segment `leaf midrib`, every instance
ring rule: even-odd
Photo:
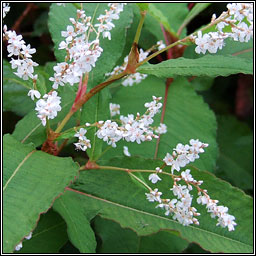
[[[33,153],[37,151],[35,150],[32,151],[28,153],[30,154],[26,155],[26,156],[20,163],[14,171],[13,173],[7,181],[3,188],[3,192],[4,192],[8,185],[15,176],[22,166]]]

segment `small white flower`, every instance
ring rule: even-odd
[[[110,103],[109,105],[111,118],[112,117],[116,115],[120,115],[120,105],[118,104]]]
[[[128,152],[128,148],[129,147],[125,146],[124,145],[123,150],[124,155],[130,157],[131,155],[129,151]]]
[[[153,173],[149,175],[149,180],[154,184],[161,180],[161,178],[155,173]]]
[[[3,3],[3,17],[4,19],[6,15],[10,10],[10,8],[9,3]]]
[[[162,40],[161,40],[157,42],[158,48],[158,50],[161,50],[165,48],[166,46],[163,42]]]
[[[15,248],[16,251],[19,251],[23,246],[22,247],[22,242],[20,242]]]
[[[168,152],[163,160],[166,164],[166,165],[170,166],[173,165],[174,161],[173,155],[172,157]]]
[[[163,193],[159,191],[159,193],[157,188],[152,191],[149,192],[151,193],[145,193],[146,197],[147,195],[147,200],[151,202],[157,201],[157,202],[161,203],[161,199],[160,197],[162,194]]]
[[[84,135],[86,134],[87,130],[83,128],[80,128],[80,129],[74,136],[79,138],[80,140],[84,139],[85,136]]]
[[[28,92],[28,96],[30,96],[33,101],[35,96],[38,100],[41,96],[41,95],[39,91],[35,90],[32,90],[32,89]]]
[[[160,124],[155,131],[155,132],[159,134],[163,134],[167,132],[167,126],[165,124],[161,123]]]
[[[32,232],[30,232],[29,235],[25,236],[25,240],[26,239],[28,240],[32,238]]]

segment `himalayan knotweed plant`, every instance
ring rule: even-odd
[[[143,237],[165,230],[173,230],[164,238],[167,244],[173,244],[172,239],[179,239],[181,243],[195,242],[210,252],[252,252],[251,227],[251,199],[240,190],[213,175],[218,155],[216,137],[216,120],[213,112],[193,87],[192,82],[205,84],[206,88],[210,78],[241,73],[252,75],[253,3],[228,3],[225,10],[218,17],[213,14],[208,25],[200,24],[196,30],[190,34],[185,30],[190,21],[211,4],[201,3],[194,4],[176,3],[85,3],[49,3],[48,27],[53,41],[56,60],[43,66],[32,43],[26,43],[23,34],[5,25],[5,21],[12,12],[12,3],[2,3],[3,41],[8,61],[4,60],[4,101],[9,100],[15,112],[23,111],[24,118],[19,121],[13,133],[4,136],[4,168],[3,179],[4,205],[3,209],[4,229],[3,247],[5,253],[17,251],[26,252],[57,252],[69,240],[82,253],[97,252],[95,234],[102,239],[102,253],[107,242],[96,216],[115,221],[121,225],[120,238],[128,229],[135,231],[143,248]],[[59,225],[60,220],[50,212],[50,208],[59,213],[67,226],[68,239],[37,251],[29,247],[40,235],[40,228],[50,236],[55,222]],[[12,97],[12,86],[23,86],[27,91],[15,91]],[[49,216],[49,224],[43,223],[43,216]],[[45,237],[41,244],[48,244]],[[219,168],[230,168],[227,164]],[[94,226],[89,224],[94,219]]]

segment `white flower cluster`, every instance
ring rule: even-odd
[[[207,50],[211,53],[217,53],[218,49],[222,49],[224,45],[224,40],[227,38],[231,38],[236,41],[244,42],[248,42],[252,38],[253,34],[253,4],[247,3],[233,3],[227,5],[228,11],[222,13],[216,21],[216,15],[213,15],[212,22],[221,21],[216,24],[218,32],[210,32],[203,35],[199,30],[197,36],[191,36],[197,46],[195,49],[196,53],[200,54],[201,53],[205,54]],[[231,26],[231,32],[223,32],[223,29],[227,26]]]
[[[85,151],[88,149],[86,148],[91,148],[90,140],[88,139],[87,138],[85,135],[87,131],[87,130],[83,128],[79,128],[81,129],[73,136],[78,137],[79,141],[79,142],[73,144],[75,145],[77,150],[80,150]]]
[[[189,141],[190,145],[186,144],[187,145],[182,145],[181,143],[177,144],[177,145],[172,154],[167,153],[164,159],[163,159],[166,165],[168,166],[172,166],[171,170],[173,174],[174,169],[175,170],[180,171],[180,167],[185,167],[188,163],[193,162],[197,159],[199,158],[199,153],[203,153],[205,147],[208,147],[208,144],[200,142],[197,138],[197,140],[192,139]]]
[[[192,224],[200,225],[196,217],[200,215],[195,207],[192,206],[193,196],[189,192],[193,190],[193,186],[197,188],[198,194],[197,203],[200,204],[205,205],[212,218],[218,217],[218,221],[217,226],[228,227],[228,231],[233,231],[236,224],[234,221],[235,217],[228,214],[228,208],[223,206],[217,206],[218,200],[212,200],[207,193],[207,190],[200,189],[200,185],[202,185],[203,181],[197,181],[192,177],[190,168],[185,170],[179,176],[171,174],[174,181],[172,188],[170,189],[176,198],[172,199],[165,199],[161,198],[162,194],[157,188],[150,190],[150,193],[145,193],[146,199],[150,202],[158,202],[156,208],[162,208],[165,212],[166,217],[172,213],[172,218],[185,226]],[[164,159],[165,165],[171,165],[172,166],[171,172],[175,169],[178,171],[188,163],[200,157],[198,154],[204,152],[203,148],[208,146],[208,144],[203,143],[198,140],[191,139],[190,142],[191,146],[187,145],[178,144],[174,150],[173,156],[167,153],[167,155]],[[155,172],[149,175],[149,180],[154,184],[162,179],[157,175],[163,171],[158,167],[157,167]],[[187,185],[178,184],[179,180]],[[182,160],[177,160],[179,156],[182,156]],[[172,168],[176,165],[177,168]],[[178,164],[175,163],[176,160]]]
[[[126,87],[127,86],[131,86],[135,83],[137,84],[139,83],[147,77],[147,75],[146,74],[142,74],[137,72],[137,73],[132,74],[128,75],[125,79],[124,78],[121,84]],[[124,59],[124,62],[122,66],[119,66],[115,67],[113,71],[109,73],[106,73],[105,76],[110,76],[119,74],[125,70],[128,63],[128,57],[127,55]],[[139,61],[142,61],[148,57],[149,52],[145,51],[144,53],[143,49],[140,49],[139,57]]]
[[[197,203],[199,204],[206,205],[207,210],[211,213],[211,217],[213,218],[217,217],[218,219],[217,227],[219,225],[222,227],[228,227],[229,232],[230,231],[232,231],[236,228],[233,228],[237,225],[234,220],[235,220],[235,217],[229,214],[228,213],[228,207],[222,206],[217,206],[218,200],[212,200],[207,194],[205,190],[204,191],[204,195],[201,195],[201,192],[197,193],[199,194],[199,197],[197,199]]]
[[[8,57],[15,56],[17,56],[17,59],[13,59],[10,61],[12,69],[16,69],[17,67],[17,72],[13,73],[24,80],[28,80],[30,78],[34,80],[37,80],[37,75],[33,75],[34,71],[34,66],[38,66],[38,64],[31,59],[32,55],[30,55],[36,53],[36,49],[32,48],[31,48],[30,44],[26,45],[24,40],[22,40],[22,35],[17,35],[15,31],[10,31],[12,30],[7,31],[7,27],[5,24],[3,29],[4,33],[4,38],[9,41],[8,42],[7,50],[9,54],[8,53]]]
[[[100,45],[99,37],[102,32],[103,37],[106,37],[111,40],[110,31],[114,26],[112,22],[113,19],[119,19],[119,15],[123,8],[124,4],[118,3],[108,4],[111,10],[107,11],[105,15],[100,15],[97,19],[100,23],[93,25],[91,22],[91,17],[85,15],[85,11],[81,10],[77,10],[77,19],[69,18],[72,25],[68,25],[66,31],[62,31],[61,34],[66,39],[59,44],[59,49],[65,49],[67,52],[66,62],[65,62],[59,63],[54,67],[55,75],[49,79],[54,82],[53,87],[55,89],[57,89],[59,85],[64,86],[64,84],[69,83],[71,86],[79,82],[83,74],[91,71],[103,51]],[[93,31],[96,35],[95,40],[89,42],[89,37]]]
[[[19,251],[23,246],[22,247],[22,242],[20,242],[15,248],[16,251]],[[28,240],[32,238],[32,232],[30,232],[29,235],[24,237],[24,238]]]
[[[61,99],[56,91],[54,91],[44,95],[42,99],[41,99],[36,102],[36,106],[35,110],[37,111],[37,117],[42,121],[43,127],[44,125],[45,127],[47,118],[49,119],[53,119],[57,116],[57,112],[61,110],[61,105],[60,107]]]
[[[121,115],[119,121],[120,125],[116,122],[109,120],[96,122],[96,126],[98,127],[98,131],[96,133],[97,137],[105,141],[113,147],[116,147],[116,142],[122,139],[126,140],[128,142],[136,142],[139,144],[144,141],[150,141],[154,138],[158,138],[158,135],[154,134],[154,131],[159,128],[149,126],[154,122],[153,118],[156,114],[160,112],[160,108],[162,107],[162,103],[160,103],[161,97],[157,97],[153,96],[153,101],[145,104],[144,106],[148,109],[142,116],[138,112],[136,117],[132,114],[128,114],[128,116]],[[125,154],[129,155],[129,153],[125,150]],[[87,126],[91,126],[88,123]],[[91,125],[95,127],[95,124]]]
[[[109,11],[105,10],[106,14],[105,15],[101,15],[96,19],[101,23],[96,24],[95,27],[98,27],[98,33],[102,33],[103,38],[107,38],[106,37],[110,40],[111,40],[111,35],[110,30],[115,26],[112,22],[112,20],[118,20],[120,14],[123,10],[124,5],[126,5],[126,3],[109,3],[108,6],[110,9]]]
[[[6,15],[10,10],[10,8],[9,3],[3,3],[2,8],[3,6],[3,17],[4,19]]]

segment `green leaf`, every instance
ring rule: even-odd
[[[178,231],[183,239],[199,244],[203,249],[208,250],[214,253],[220,252],[229,253],[252,253],[253,249],[253,202],[252,198],[246,195],[242,191],[219,179],[207,172],[191,168],[191,173],[196,180],[203,180],[202,189],[207,189],[211,198],[219,200],[219,205],[226,205],[229,209],[229,214],[234,215],[236,219],[237,225],[235,231],[230,232],[226,229],[216,226],[216,219],[212,219],[204,206],[200,206],[195,203],[197,192],[194,190],[194,205],[202,215],[198,218],[200,225],[183,226],[169,216],[165,216],[163,211],[155,207],[157,203],[150,203],[146,200],[145,191],[134,184],[126,172],[114,170],[88,170],[81,173],[79,178],[65,194],[64,197],[68,197],[72,200],[79,202],[84,207],[84,211],[97,212],[103,218],[114,220],[120,224],[122,228],[129,228],[135,231],[139,236],[143,236],[155,233],[162,229],[167,230],[174,230]],[[109,166],[115,166],[132,169],[154,169],[159,165],[159,161],[134,157],[132,158],[116,158],[106,163]],[[158,190],[163,192],[163,197],[168,198],[172,197],[169,188],[173,186],[169,176],[160,175],[163,180],[157,184]],[[143,173],[146,180],[149,174]],[[149,185],[153,187],[156,185]]]
[[[148,3],[137,3],[135,4],[139,7],[140,11],[147,11],[149,9],[149,5],[151,4]]]
[[[79,202],[71,197],[64,196],[67,192],[63,196],[59,198],[55,201],[53,206],[54,210],[58,212],[63,218],[67,224],[68,228],[67,230],[69,238],[73,245],[78,248],[81,253],[94,253],[96,248],[96,242],[93,230],[91,229],[90,222],[90,216],[84,212],[84,206],[81,201]],[[93,215],[95,214],[93,211]]]
[[[231,116],[218,116],[218,122],[217,141],[219,146],[220,154],[217,163],[217,167],[216,174],[220,177],[230,182],[235,186],[239,187],[242,189],[253,189],[253,136],[252,132],[249,127],[245,124],[237,120]]]
[[[187,15],[189,11],[187,7],[187,3],[154,3],[149,6],[153,5],[155,11],[155,9],[157,9],[159,14],[158,18],[160,22],[165,26],[165,28],[175,36],[177,36],[176,33],[177,33],[180,26],[184,20]],[[166,17],[167,22],[169,26],[167,26],[163,23],[160,21],[164,18],[161,17]],[[186,30],[185,29],[181,35],[183,38],[186,34]]]
[[[217,156],[216,133],[216,122],[214,114],[206,103],[204,103],[202,97],[196,94],[188,81],[184,78],[179,77],[169,87],[164,123],[167,125],[167,133],[161,136],[157,157],[162,160],[167,152],[172,153],[174,147],[179,143],[188,144],[190,139],[194,138],[210,144],[206,151],[195,164],[199,168],[211,171],[215,167],[215,163]],[[125,87],[121,86],[119,90],[113,95],[112,103],[120,104],[120,113],[125,116],[129,114],[136,114],[138,111],[142,115],[146,110],[144,103],[152,101],[152,96],[161,96],[164,100],[165,88],[165,80],[150,76],[139,84],[131,87]],[[103,159],[111,158],[114,156],[123,156],[123,146],[128,146],[131,156],[138,155],[150,158],[154,158],[156,147],[156,138],[151,141],[139,144],[123,141],[117,142],[117,148],[113,148],[103,155]],[[157,114],[154,118],[153,126],[158,126],[161,118],[161,114]]]
[[[35,109],[33,110],[17,123],[14,131],[13,136],[18,140],[26,144],[32,142],[36,147],[42,144],[46,139],[46,127],[43,126],[40,119],[37,117]],[[60,92],[59,95],[61,98],[61,104],[62,110],[58,114],[56,118],[50,121],[51,127],[52,129],[56,128],[57,124],[64,118],[69,111],[74,101],[75,97],[75,93],[70,86],[66,86],[59,89]],[[64,127],[67,128],[75,126],[74,118],[71,118],[68,125]]]
[[[212,77],[223,76],[227,76],[233,74],[241,73],[248,74],[253,74],[253,66],[251,61],[246,59],[232,56],[211,55],[207,55],[200,58],[194,59],[187,59],[182,57],[180,58],[167,60],[155,65],[147,63],[139,67],[137,71],[144,74],[150,74],[154,75],[158,77],[165,77],[165,78],[177,76],[207,76]]]
[[[103,49],[103,52],[96,64],[96,67],[90,72],[89,81],[89,87],[93,87],[99,83],[104,79],[104,74],[111,71],[116,63],[117,60],[121,57],[123,49],[125,45],[127,28],[131,25],[133,16],[132,9],[129,4],[124,7],[124,11],[120,15],[119,19],[113,22],[115,26],[111,31],[111,40],[101,38],[100,36],[100,45]],[[76,18],[76,7],[72,4],[66,3],[65,7],[54,4],[51,5],[49,15],[49,28],[54,44],[54,52],[57,59],[60,62],[64,61],[66,52],[63,50],[58,50],[59,44],[64,39],[61,35],[61,31],[65,31],[67,26],[72,24],[69,20],[70,17]],[[106,3],[87,3],[84,6],[85,14],[95,18],[91,21],[92,25],[97,23],[97,17],[101,14],[105,14],[105,9],[109,9]],[[93,34],[91,34],[91,38],[93,41]]]
[[[108,90],[104,90],[98,93],[93,97],[83,106],[81,116],[81,124],[90,123],[92,124],[101,120],[104,120],[109,119],[110,115],[109,108],[109,98],[110,96]],[[92,161],[97,159],[101,154],[102,153],[102,149],[103,141],[97,137],[95,133],[96,133],[97,129],[96,127],[92,127],[86,134],[86,136],[91,142],[91,148],[88,148],[87,151],[89,157]]]
[[[211,3],[196,3],[186,17],[183,22],[181,26],[183,28],[187,26],[190,22],[195,17],[201,12],[206,9],[210,4],[211,6]]]
[[[171,27],[170,26],[167,18],[158,7],[160,6],[155,4],[150,4],[149,6],[148,13],[158,21],[158,22],[164,26],[167,31],[171,31]]]
[[[155,234],[148,236],[144,236],[140,237],[140,244],[139,253],[180,253],[188,246],[188,242],[177,235],[173,234],[176,232],[171,231],[167,230],[169,231],[161,231]]]
[[[214,82],[214,78],[212,77],[202,76],[200,77],[192,77],[192,78],[190,82],[191,86],[197,91],[204,91],[210,89]]]
[[[32,33],[31,36],[39,37],[43,35],[44,34],[49,33],[47,24],[48,18],[48,12],[43,12],[37,19],[34,24],[34,28]]]
[[[94,221],[94,225],[93,225],[97,235],[101,238],[102,243],[99,248],[98,253],[175,253],[180,252],[188,246],[188,242],[175,235],[174,232],[166,231],[161,231],[155,234],[147,236],[137,236],[135,232],[127,228],[121,228],[119,224],[114,222],[110,220],[104,219],[97,216]],[[143,221],[141,224],[143,225]]]
[[[32,89],[32,83],[31,83],[20,78],[13,73],[14,70],[11,69],[11,65],[5,60],[3,60],[3,111],[12,111],[22,116],[26,114],[32,109],[34,108],[34,104],[30,97],[27,96],[28,92],[28,90]]]
[[[245,58],[250,61],[253,62],[253,39],[252,39],[248,42],[244,42],[242,43],[238,41],[235,41],[229,38],[225,40],[225,47],[223,47],[223,49],[218,51],[216,54],[219,55],[228,55],[237,56],[241,58]]]
[[[31,240],[23,240],[23,248],[17,253],[58,253],[60,248],[68,241],[68,238],[66,230],[66,224],[59,214],[50,209],[46,214],[42,214],[36,228],[33,232]]]
[[[4,136],[3,146],[3,156],[4,160],[3,171],[3,202],[4,206],[3,213],[3,250],[6,254],[12,252],[17,244],[34,229],[41,213],[46,212],[51,206],[53,202],[63,191],[66,186],[71,182],[78,171],[78,166],[73,162],[71,158],[61,158],[50,155],[40,151],[35,150],[33,144],[23,145],[9,134]]]

